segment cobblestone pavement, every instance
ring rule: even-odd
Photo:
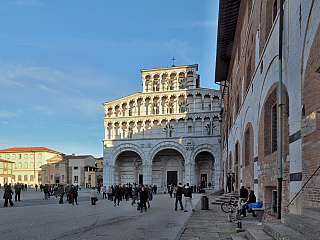
[[[71,205],[66,203],[66,198],[64,204],[58,204],[59,199],[51,196],[49,200],[44,200],[44,194],[29,188],[27,192],[23,191],[21,194],[21,202],[15,202],[13,207],[3,207],[3,201],[0,207],[0,222],[1,230],[0,239],[57,239],[61,240],[68,239],[128,239],[159,239],[164,240],[176,239],[179,233],[184,227],[192,212],[174,211],[174,207],[175,199],[163,194],[157,194],[151,202],[151,207],[145,212],[141,213],[137,210],[136,205],[131,206],[131,201],[122,201],[119,206],[114,207],[113,202],[103,199],[101,195],[98,196],[99,200],[95,206],[90,204],[89,189],[83,189],[79,194],[79,205]],[[194,194],[194,204],[197,204],[202,195]],[[3,195],[3,187],[0,191]]]
[[[209,200],[209,210],[201,210],[201,199],[199,202],[194,213],[190,217],[189,221],[186,222],[185,227],[181,231],[177,238],[181,240],[194,240],[231,239],[231,235],[235,233],[236,228],[234,224],[228,221],[228,214],[223,212],[220,207],[220,205],[212,204],[210,202],[218,195],[208,194]],[[248,227],[255,225],[259,225],[258,219],[252,217],[248,214],[246,219],[242,220],[242,228],[245,229]]]

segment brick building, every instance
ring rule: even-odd
[[[216,65],[216,82],[221,84],[222,98],[222,161],[221,166],[223,178],[220,187],[225,188],[226,182],[226,173],[231,170],[236,173],[236,187],[244,186],[254,190],[259,200],[263,200],[267,218],[275,218],[277,214],[277,185],[279,174],[279,50],[280,3],[276,0],[255,0],[242,1],[220,0]],[[297,0],[295,1],[284,1],[283,11],[282,74],[282,104],[283,108],[282,117],[283,121],[282,140],[282,200],[281,213],[288,212],[300,214],[305,207],[320,207],[320,176],[313,176],[308,184],[302,189],[301,194],[296,195],[320,165],[320,56],[320,2],[311,0]]]

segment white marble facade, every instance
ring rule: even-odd
[[[221,93],[217,90],[199,88],[200,77],[197,73],[198,65],[188,65],[142,70],[143,91],[109,102],[103,103],[105,112],[104,123],[105,130],[104,147],[104,185],[131,183],[135,182],[155,185],[162,187],[172,183],[187,183],[208,186],[214,184],[216,189],[219,189],[221,149],[220,139],[220,117]]]

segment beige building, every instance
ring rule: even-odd
[[[37,184],[44,183],[45,180],[42,174],[42,166],[49,163],[53,163],[54,160],[58,161],[61,160],[61,153],[50,149],[45,147],[24,147],[20,148],[12,148],[4,149],[0,150],[0,158],[8,161],[12,161],[12,172],[13,176],[10,183],[14,184],[18,182],[26,184],[33,187]]]
[[[5,160],[0,158],[0,187],[4,185],[5,184],[11,184],[11,182],[14,176],[13,177],[12,168],[13,162],[11,161]]]

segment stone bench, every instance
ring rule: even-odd
[[[256,215],[259,219],[260,222],[264,217],[264,208],[252,208],[253,212],[254,210]]]

